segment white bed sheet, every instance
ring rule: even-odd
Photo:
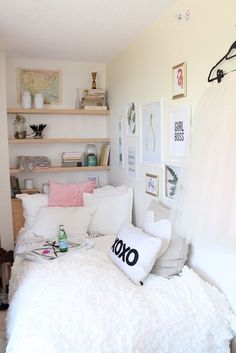
[[[42,264],[24,260],[21,256],[16,255],[10,286],[10,295],[11,299],[8,317],[7,331],[9,339],[6,353],[147,353],[229,353],[229,341],[236,332],[236,319],[229,307],[224,297],[217,289],[203,281],[198,275],[186,266],[181,275],[168,280],[151,274],[142,286],[138,286],[132,283],[111,261],[108,255],[110,246],[114,239],[113,235],[94,239],[94,249],[77,251],[68,256]],[[15,254],[35,246],[35,239],[32,233],[22,231]]]

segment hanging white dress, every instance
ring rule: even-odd
[[[216,246],[226,246],[232,249],[236,249],[236,73],[231,73],[224,77],[221,83],[215,83],[211,84],[204,94],[199,104],[195,114],[191,141],[191,149],[183,179],[183,187],[179,194],[179,201],[176,222],[176,228],[179,233],[194,244],[204,244],[207,242]]]

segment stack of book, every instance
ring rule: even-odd
[[[85,89],[81,101],[80,108],[86,110],[107,110],[106,97],[106,90],[104,89]]]
[[[102,145],[100,152],[99,165],[102,166],[107,166],[109,165],[110,153],[110,146],[109,144],[106,144]]]
[[[63,152],[61,157],[62,159],[62,167],[79,167],[84,165],[84,153],[82,152]]]

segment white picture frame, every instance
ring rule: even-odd
[[[158,197],[159,195],[159,177],[156,175],[151,174],[147,173],[146,172],[145,188],[145,192],[150,195],[153,196]]]
[[[156,164],[160,165],[163,161],[163,108],[163,98],[159,99],[161,100],[154,102],[141,105],[141,162],[147,164]]]
[[[134,99],[127,103],[126,108],[126,122],[127,132],[127,136],[137,136],[138,134],[138,126],[137,107],[137,99]]]
[[[118,132],[118,160],[119,168],[121,168],[123,169],[125,165],[124,156],[124,123],[123,119],[119,119],[117,124]]]
[[[137,147],[135,146],[128,146],[127,149],[127,173],[128,177],[130,177],[136,179],[137,160]]]
[[[97,176],[88,176],[87,178],[87,182],[94,181],[95,183],[95,188],[98,188],[99,186],[99,177]]]
[[[191,126],[190,109],[190,105],[189,107],[185,107],[177,109],[171,111],[170,116],[170,152],[171,156],[179,157],[183,157],[188,155],[190,151],[190,130]]]

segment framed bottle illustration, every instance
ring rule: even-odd
[[[141,159],[143,163],[160,164],[162,161],[162,118],[163,100],[152,103],[143,105],[142,104],[141,111],[141,127],[142,125],[141,132]]]

